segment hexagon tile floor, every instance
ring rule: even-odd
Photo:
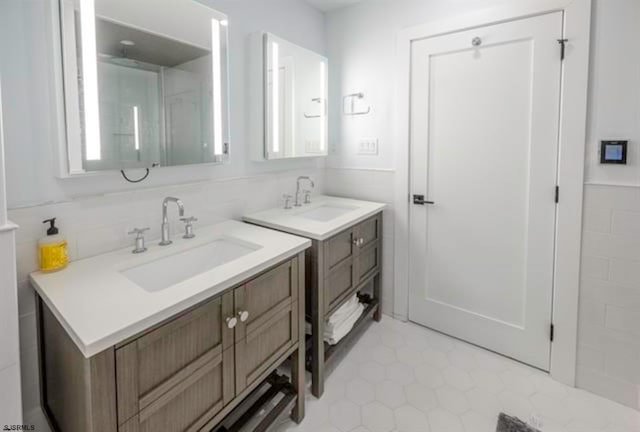
[[[631,409],[581,390],[571,388],[554,381],[545,373],[473,346],[416,325],[384,317],[381,323],[370,327],[357,344],[327,380],[325,394],[320,401],[308,394],[306,419],[300,426],[288,421],[278,426],[278,431],[315,432],[495,432],[498,414],[502,411],[538,426],[542,432],[640,432],[640,412]]]

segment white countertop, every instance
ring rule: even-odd
[[[129,248],[70,263],[66,269],[53,273],[31,273],[31,280],[36,290],[84,355],[88,358],[190,307],[227,289],[289,257],[306,249],[312,244],[309,240],[236,221],[228,221],[208,227],[196,227],[196,238],[187,241],[174,234],[174,244],[162,247],[151,241],[147,243],[148,251],[134,256]],[[257,245],[261,248],[161,291],[147,292],[120,273],[125,270],[203,245],[224,237],[237,239]]]
[[[386,208],[386,204],[345,198],[321,195],[313,197],[312,203],[290,209],[276,208],[244,216],[243,219],[248,222],[317,240],[325,240],[354,224],[364,220]],[[301,215],[305,213],[324,206],[332,206],[349,208],[348,212],[328,221],[312,220]]]

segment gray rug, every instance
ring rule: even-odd
[[[528,425],[515,417],[511,417],[503,413],[502,412],[499,416],[496,432],[540,432],[540,431]]]

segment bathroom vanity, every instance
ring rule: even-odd
[[[306,280],[307,290],[306,315],[311,324],[309,366],[312,373],[312,393],[317,397],[321,397],[324,391],[325,375],[352,345],[370,322],[372,317],[378,322],[381,317],[380,305],[382,257],[382,214],[385,204],[336,197],[320,196],[314,198],[313,203],[297,206],[290,209],[280,208],[269,210],[243,217],[248,222],[312,239],[312,247],[306,251]],[[361,302],[365,303],[365,309],[349,334],[336,345],[329,345],[324,340],[325,321],[352,296],[359,292]],[[363,292],[370,287],[372,292],[368,295]]]
[[[207,228],[201,228],[194,239],[178,239],[170,246],[151,245],[146,253],[134,255],[127,249],[72,263],[65,271],[49,274],[35,273],[30,277],[38,293],[38,321],[42,406],[53,430],[64,432],[212,431],[236,414],[249,400],[263,398],[265,386],[279,389],[277,406],[255,430],[266,430],[273,421],[290,410],[293,419],[299,423],[304,417],[304,346],[305,250],[312,244],[309,240],[235,221],[229,221]],[[291,382],[286,385],[272,374],[286,359],[291,359]]]

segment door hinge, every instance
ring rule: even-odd
[[[550,324],[550,341],[553,342],[554,340],[554,324]]]
[[[568,39],[558,39],[558,42],[561,46],[561,60],[564,60],[565,58],[566,49],[566,45],[568,41]]]
[[[560,192],[559,190],[559,186],[556,186],[555,189],[555,203],[559,203],[559,196]]]

